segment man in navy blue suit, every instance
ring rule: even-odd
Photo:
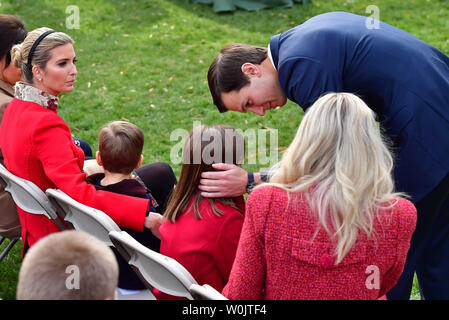
[[[296,103],[305,110],[318,98],[326,92],[351,92],[361,97],[376,114],[385,133],[392,141],[394,145],[396,164],[394,172],[397,190],[408,193],[418,210],[418,221],[403,274],[397,285],[386,295],[390,299],[409,299],[415,270],[418,277],[422,297],[426,299],[449,299],[449,57],[438,50],[402,30],[381,22],[378,28],[368,28],[366,17],[343,12],[331,12],[314,17],[294,28],[271,38],[268,48],[237,44],[223,48],[210,67],[208,74],[209,87],[215,104],[221,113],[229,110],[243,112],[250,111],[262,116],[269,109],[284,105],[288,99]],[[260,173],[247,173],[241,168],[229,165],[219,164],[214,167],[223,171],[203,173],[200,188],[205,196],[213,197],[228,196],[244,193],[246,185],[261,182]]]

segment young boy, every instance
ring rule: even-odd
[[[160,236],[158,229],[163,220],[161,215],[155,213],[154,206],[157,206],[149,190],[140,179],[138,176],[133,174],[133,170],[141,166],[143,159],[142,152],[144,141],[144,136],[141,130],[134,124],[124,121],[114,121],[105,125],[99,132],[99,150],[96,154],[96,159],[99,166],[103,167],[105,173],[99,173],[91,175],[87,177],[87,182],[94,185],[99,190],[103,190],[143,198],[152,199],[151,204],[153,207],[150,211],[155,220],[155,227],[150,230],[146,229],[142,232],[138,232],[130,229],[122,228],[139,242],[152,250],[159,252],[160,248]],[[146,288],[128,264],[115,249],[113,249],[118,261],[120,271],[119,280],[119,288],[130,290],[141,290]]]
[[[116,299],[116,293],[119,270],[114,254],[104,243],[95,237],[84,232],[73,230],[67,230],[51,234],[41,239],[27,252],[20,269],[17,290],[17,300],[111,300]]]

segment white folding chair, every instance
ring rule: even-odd
[[[46,195],[51,203],[63,217],[65,221],[69,222],[73,226],[75,230],[83,231],[96,237],[109,246],[113,246],[109,238],[109,232],[113,230],[117,231],[121,231],[117,224],[107,215],[103,212],[94,208],[85,205],[73,199],[61,190],[57,189],[46,189]]]
[[[167,294],[175,296],[184,297],[194,301],[194,298],[190,292],[190,287],[194,284],[198,284],[189,272],[179,263],[175,260],[171,258],[156,252],[144,246],[134,239],[128,233],[124,232],[111,231],[109,235],[111,240],[120,253],[137,272],[141,274],[141,278],[157,289]]]
[[[121,230],[117,224],[105,213],[97,209],[84,205],[73,199],[61,190],[57,189],[47,189],[46,193],[50,202],[57,208],[58,212],[62,213],[64,220],[73,225],[74,229],[88,233],[96,237],[109,246],[114,246],[109,237],[109,233],[112,231],[120,232]],[[147,290],[142,290],[135,294],[125,295],[118,293],[119,300],[129,300],[127,299],[137,300],[141,299],[148,300],[156,300],[150,288]]]
[[[194,298],[196,300],[228,300],[228,298],[227,298],[214,288],[209,285],[205,284],[201,286],[197,284],[192,284],[189,289],[191,294]]]
[[[53,206],[52,206],[44,192],[32,182],[19,177],[8,171],[4,166],[0,164],[0,182],[4,187],[5,190],[10,193],[16,205],[25,211],[34,214],[43,215],[55,222],[61,231],[67,229],[58,216],[57,212]]]

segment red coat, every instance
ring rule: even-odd
[[[333,248],[326,233],[322,228],[313,240],[318,221],[312,213],[305,197],[297,199],[291,197],[289,206],[287,192],[274,186],[262,186],[251,193],[247,201],[247,211],[235,260],[228,282],[222,293],[230,299],[280,299],[284,300],[309,299],[378,299],[394,286],[402,272],[409,247],[409,243],[416,224],[416,209],[410,201],[401,198],[393,209],[380,212],[374,223],[375,237],[370,239],[360,233],[355,245],[339,264],[334,267]]]
[[[70,130],[64,120],[57,115],[56,111],[49,110],[36,103],[24,101],[14,98],[6,109],[0,128],[0,146],[5,159],[5,164],[9,171],[18,176],[33,182],[44,191],[49,188],[56,188],[60,189],[79,202],[103,211],[107,214],[120,226],[142,231],[146,212],[149,204],[148,200],[131,197],[103,191],[96,191],[95,187],[86,183],[86,175],[82,172],[84,157],[82,150],[73,143]],[[22,238],[24,242],[31,246],[41,238],[51,233],[59,231],[55,223],[43,216],[28,213],[18,208],[22,229]]]
[[[215,201],[216,207],[225,213],[221,218],[214,214],[208,200],[204,200],[200,203],[199,210],[203,219],[197,220],[194,216],[192,210],[193,196],[189,206],[179,217],[175,223],[166,221],[160,226],[161,240],[160,252],[176,260],[188,270],[200,285],[209,284],[220,292],[227,282],[235,255],[244,219],[243,214],[231,207]],[[157,299],[179,299],[162,293],[158,290],[154,290]],[[238,197],[236,201],[237,206],[244,212],[244,202],[243,197]]]

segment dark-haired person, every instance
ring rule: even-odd
[[[228,280],[235,255],[243,223],[245,206],[243,197],[209,199],[203,198],[198,190],[198,185],[202,172],[211,170],[211,163],[218,162],[227,162],[233,164],[242,164],[244,153],[244,138],[233,127],[221,125],[207,126],[194,127],[186,141],[183,153],[183,162],[180,174],[179,181],[169,199],[164,216],[166,220],[159,229],[161,234],[161,253],[175,259],[185,267],[200,285],[209,284],[220,292]],[[158,299],[176,299],[156,290],[155,294]]]
[[[257,186],[248,198],[245,219],[236,256],[228,282],[223,292],[229,299],[260,300],[360,300],[381,299],[396,283],[402,272],[416,222],[416,209],[410,201],[402,198],[403,194],[394,192],[394,182],[392,176],[393,159],[378,129],[374,113],[360,98],[348,93],[329,93],[317,100],[307,111],[292,142],[284,154],[276,172],[267,184]],[[376,270],[376,286],[366,284],[373,266]]]
[[[391,299],[409,299],[415,269],[424,299],[449,299],[449,80],[449,57],[437,49],[404,31],[382,22],[377,27],[370,24],[369,18],[343,12],[332,12],[319,15],[292,29],[272,37],[267,48],[244,45],[233,45],[223,48],[210,67],[208,74],[209,87],[215,104],[221,113],[230,110],[242,112],[250,111],[263,116],[267,110],[284,105],[289,98],[305,110],[318,98],[328,92],[350,92],[360,96],[376,114],[385,134],[393,141],[396,160],[394,175],[397,190],[409,194],[418,211],[418,221],[404,271],[397,285],[386,296]],[[245,191],[249,175],[239,167],[219,164],[215,168],[224,171],[204,173],[200,188],[205,196],[225,196],[241,194]],[[254,174],[255,183],[261,180],[259,174]]]
[[[1,123],[5,109],[14,97],[14,84],[21,79],[21,70],[12,64],[10,52],[13,45],[21,43],[25,39],[27,32],[22,21],[18,17],[11,15],[0,14],[0,103],[0,123]],[[19,237],[21,233],[21,228],[16,206],[10,194],[4,190],[0,185],[0,235],[10,237]],[[0,163],[4,164],[3,154],[0,149]]]

